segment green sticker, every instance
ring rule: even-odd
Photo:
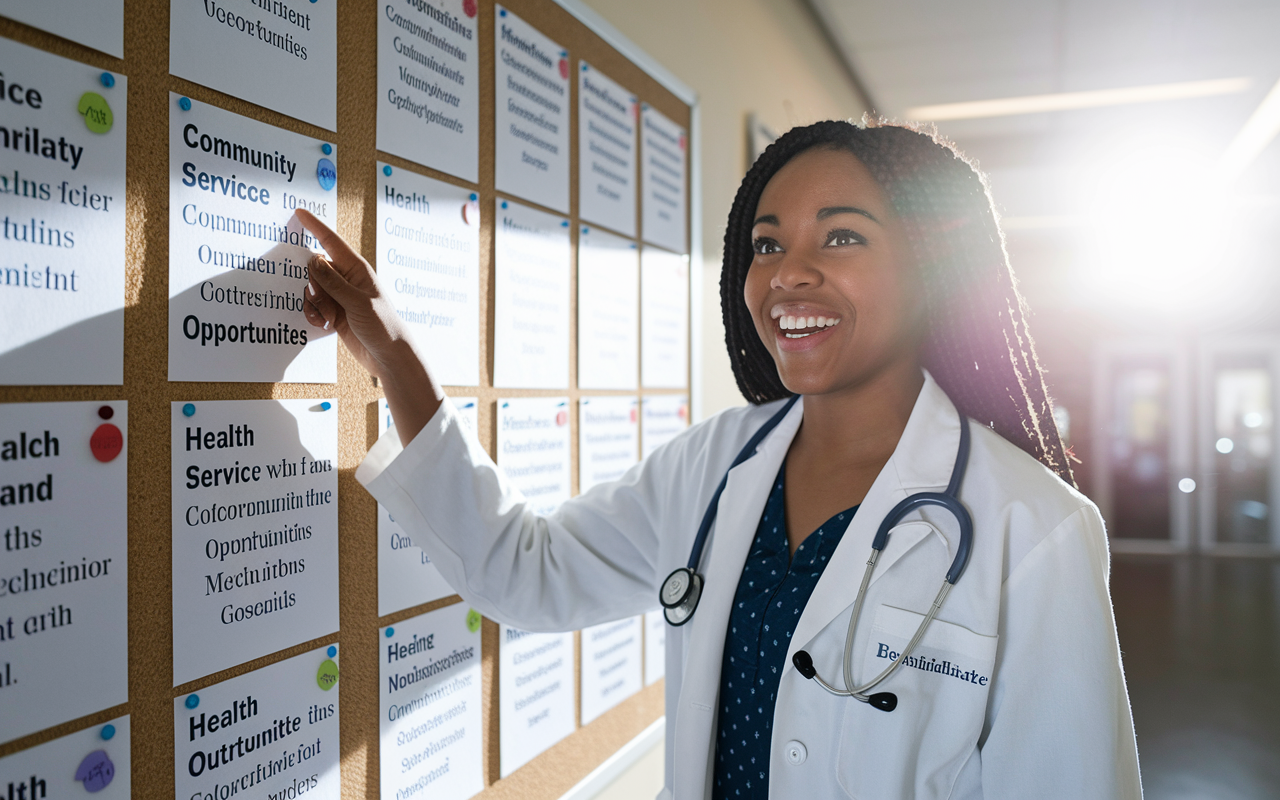
[[[319,667],[316,678],[317,683],[321,689],[328,691],[338,683],[338,668],[335,662],[331,659],[326,659]]]
[[[95,92],[85,92],[79,100],[78,111],[84,118],[86,126],[93,133],[104,134],[111,130],[113,123],[113,114],[105,98]]]
[[[480,629],[482,620],[481,614],[474,609],[470,609],[467,615],[466,620],[468,631],[474,634]]]

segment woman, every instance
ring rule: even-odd
[[[931,136],[905,127],[825,122],[790,131],[763,154],[742,183],[728,221],[721,286],[727,345],[739,387],[752,405],[720,413],[661,448],[616,483],[598,486],[543,518],[532,513],[483,451],[463,432],[366,263],[314,218],[299,214],[332,256],[314,261],[307,314],[315,325],[330,325],[383,386],[397,425],[371,451],[356,475],[407,529],[466,600],[493,618],[533,630],[569,630],[653,609],[664,577],[687,562],[703,514],[728,470],[709,541],[695,568],[706,578],[696,615],[667,635],[667,776],[664,797],[1047,798],[1140,798],[1136,750],[1108,592],[1108,554],[1102,522],[1094,505],[1075,491],[986,186],[968,162]],[[873,535],[893,506],[912,493],[947,489],[957,460],[966,467],[958,496],[974,522],[969,565],[907,661],[903,655],[959,551],[959,523],[934,505],[909,513],[892,530],[866,591],[846,666],[845,643]],[[905,662],[873,691],[894,694],[897,708],[832,695],[793,665],[800,650],[834,688],[866,683],[896,661]],[[730,470],[744,444],[772,418],[777,425]],[[960,452],[962,416],[972,420],[968,458]]]

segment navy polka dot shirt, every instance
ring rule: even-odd
[[[792,633],[811,594],[858,506],[832,517],[804,540],[791,559],[786,532],[784,493],[785,461],[768,499],[733,601],[725,647],[721,676],[719,726],[713,787],[713,800],[736,800],[740,798],[767,798],[771,733],[778,687]]]

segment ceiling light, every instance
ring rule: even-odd
[[[1248,77],[1162,84],[1134,87],[1025,96],[923,106],[907,109],[905,116],[910,119],[936,121],[983,118],[1104,107],[1213,96],[1244,92],[1251,83]],[[1280,100],[1277,100],[1276,118],[1280,121]],[[1268,99],[1278,93],[1274,89]]]
[[[1280,132],[1280,81],[1278,81],[1256,109],[1225,151],[1219,163],[1219,167],[1225,178],[1237,177],[1253,160]]]

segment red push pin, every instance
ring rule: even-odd
[[[95,430],[90,440],[90,448],[95,458],[102,463],[112,462],[123,450],[123,435],[118,427],[110,423],[103,423]]]

